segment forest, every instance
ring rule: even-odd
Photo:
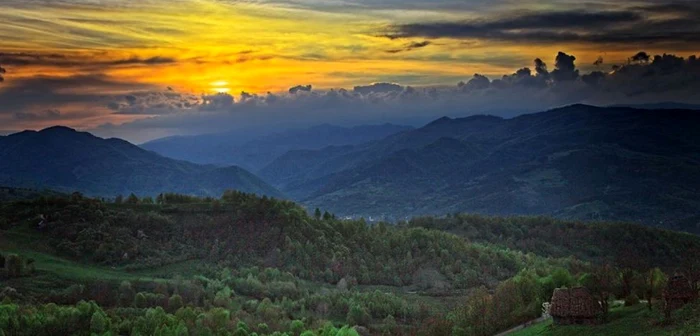
[[[229,190],[217,199],[166,193],[153,198],[130,195],[109,200],[89,198],[77,192],[70,195],[51,194],[1,203],[0,221],[0,335],[318,335],[492,335],[541,316],[555,289],[584,287],[603,305],[598,318],[603,322],[614,319],[618,306],[640,307],[646,324],[668,331],[700,332],[699,304],[690,304],[670,314],[664,311],[663,293],[669,278],[681,274],[689,280],[697,297],[700,280],[700,261],[693,257],[700,249],[700,238],[694,235],[623,223],[579,223],[543,217],[494,217],[460,214],[437,217],[420,217],[397,223],[369,223],[364,220],[344,220],[320,209],[306,209],[292,202]]]

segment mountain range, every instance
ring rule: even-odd
[[[140,196],[153,195],[163,192],[174,192],[199,195],[220,196],[226,189],[234,189],[264,195],[282,197],[281,193],[251,173],[237,166],[219,167],[211,165],[200,165],[164,157],[120,139],[103,139],[84,132],[79,132],[70,128],[57,126],[38,131],[26,131],[6,136],[0,137],[0,185],[40,189],[49,188],[56,190],[69,192],[78,191],[97,196],[111,196],[134,193]]]
[[[676,109],[644,109],[574,105],[508,119],[482,115],[463,118],[441,118],[417,129],[394,125],[364,126],[351,128],[323,125],[244,140],[245,145],[224,147],[222,142],[213,141],[205,152],[219,153],[220,164],[199,164],[168,158],[119,139],[104,139],[63,127],[53,127],[38,132],[28,131],[0,137],[0,185],[39,189],[49,188],[62,192],[79,191],[93,195],[110,196],[121,194],[153,195],[163,192],[218,196],[227,188],[300,201],[309,209],[320,208],[344,216],[392,219],[463,212],[497,215],[549,215],[567,219],[635,221],[657,226],[700,233],[700,115],[699,111]],[[177,151],[184,156],[197,154],[190,148],[178,148],[177,144],[188,137],[158,140],[143,147],[163,146],[160,152]],[[263,167],[254,174],[238,166],[221,166],[228,161],[246,162],[250,167]],[[193,138],[196,146],[205,146],[208,135]]]
[[[343,215],[397,218],[408,216],[462,212],[508,215],[552,215],[564,218],[585,219],[628,220],[700,232],[700,217],[697,213],[700,203],[700,115],[697,111],[665,109],[602,108],[584,105],[575,105],[507,119],[489,116],[475,116],[457,119],[441,118],[421,128],[393,135],[381,140],[353,146],[334,146],[316,150],[292,151],[278,158],[258,173],[262,178],[311,208],[318,207]]]
[[[308,128],[288,130],[265,135],[256,136],[243,131],[239,131],[191,136],[170,137],[156,140],[142,144],[141,147],[169,157],[204,164],[231,165],[238,165],[255,172],[269,164],[275,159],[291,150],[318,149],[333,145],[354,145],[384,138],[393,134],[410,130],[412,127],[389,124],[375,125],[364,125],[352,127],[345,127],[327,124],[323,124]]]

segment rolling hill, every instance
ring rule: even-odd
[[[688,110],[647,110],[627,108],[602,108],[584,105],[574,105],[558,109],[506,119],[488,116],[476,116],[457,119],[441,118],[419,129],[390,136],[380,141],[353,146],[331,147],[313,151],[293,151],[282,156],[260,171],[260,176],[308,206],[324,208],[342,215],[398,217],[426,214],[465,212],[506,215],[519,214],[546,214],[562,218],[627,220],[684,230],[695,230],[698,220],[696,213],[700,200],[700,113]]]
[[[393,134],[411,130],[411,127],[390,124],[347,127],[324,124],[308,128],[300,129],[293,129],[261,136],[252,135],[237,131],[232,132],[191,136],[173,137],[156,140],[140,145],[144,148],[168,157],[204,164],[230,165],[235,164],[255,172],[272,162],[276,158],[292,150],[308,150],[319,149],[328,146],[354,145],[380,139]]]
[[[25,131],[0,138],[0,185],[40,189],[49,188],[66,192],[78,191],[97,196],[110,196],[133,193],[140,195],[153,195],[167,191],[198,195],[218,196],[228,189],[233,189],[254,193],[281,197],[280,192],[267,184],[248,171],[236,166],[226,167],[205,166],[166,158],[119,139],[101,139],[90,134],[63,127],[51,127],[38,132],[34,131]]]

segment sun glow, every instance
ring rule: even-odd
[[[226,93],[230,92],[230,88],[227,86],[229,85],[228,81],[223,80],[219,80],[210,83],[210,89],[215,92],[220,93]]]

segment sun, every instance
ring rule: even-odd
[[[228,93],[230,90],[228,81],[223,80],[219,80],[210,83],[210,87],[212,91],[214,91],[218,93]]]

